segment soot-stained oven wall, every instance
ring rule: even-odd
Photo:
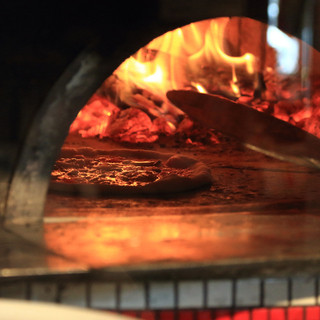
[[[19,165],[32,128],[48,125],[44,122],[44,116],[47,111],[43,106],[46,96],[62,73],[66,72],[66,78],[72,79],[76,66],[65,72],[66,69],[79,53],[100,40],[101,44],[100,58],[104,55],[106,62],[112,55],[116,61],[109,62],[110,71],[127,56],[133,53],[134,47],[130,42],[144,44],[144,36],[139,30],[146,30],[146,39],[148,39],[148,29],[156,30],[151,25],[157,25],[158,1],[118,2],[99,2],[94,5],[88,1],[70,2],[51,2],[31,1],[27,3],[20,1],[12,1],[3,4],[1,10],[2,35],[1,69],[5,75],[1,86],[0,131],[1,153],[0,151],[1,169],[0,211],[3,217],[8,188],[11,178]],[[52,145],[52,141],[44,135],[42,141],[46,145],[43,150]],[[39,160],[32,171],[39,171],[38,177],[42,175]],[[39,157],[35,141],[32,153],[35,157]],[[52,123],[52,131],[61,129],[58,123]],[[51,96],[51,101],[61,93],[54,91]],[[136,34],[129,42],[129,33]],[[95,91],[99,84],[89,90]],[[48,116],[46,122],[49,118],[54,122],[54,117]],[[127,42],[126,48],[120,49]],[[62,119],[65,113],[61,111]],[[62,120],[68,127],[67,121]],[[53,144],[60,144],[56,140]],[[36,131],[41,135],[41,131]]]

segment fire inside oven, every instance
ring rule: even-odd
[[[253,148],[262,149],[258,140],[275,136],[276,141],[268,141],[262,146],[265,152],[292,161],[290,152],[286,150],[279,150],[275,144],[281,144],[282,136],[289,135],[288,143],[294,144],[296,138],[294,126],[319,137],[319,101],[317,83],[309,84],[305,78],[308,66],[304,66],[300,53],[301,42],[283,33],[274,27],[269,27],[259,22],[244,18],[219,18],[194,23],[167,33],[155,39],[122,63],[94,94],[77,116],[71,126],[66,144],[82,141],[76,148],[91,143],[95,140],[100,141],[100,148],[105,149],[103,142],[112,141],[123,145],[139,147],[144,145],[149,149],[158,146],[192,147],[196,150],[216,145],[227,139],[221,134],[226,133],[247,144],[253,143]],[[69,150],[69,156],[75,161],[73,169],[71,159],[59,160],[52,174],[54,182],[79,183],[83,181],[89,184],[102,183],[105,178],[107,184],[134,184],[134,180],[141,185],[157,179],[156,174],[144,174],[137,178],[137,167],[144,167],[142,162],[134,163],[127,171],[131,171],[131,179],[124,174],[117,179],[114,170],[123,170],[112,166],[102,164],[113,159],[97,159],[99,152],[95,152],[95,160],[87,164],[80,157],[76,161],[77,150]],[[171,99],[170,91],[179,89],[218,95],[211,104],[218,104],[221,96],[236,102],[229,111],[224,104],[216,108],[226,109],[222,119],[226,124],[216,125],[218,114],[208,114],[200,98],[195,102],[198,112],[209,118],[208,122],[198,121],[184,108],[189,96],[175,106],[175,95]],[[242,115],[236,112],[244,105],[248,107],[244,116],[251,118],[247,128],[228,128],[228,123],[245,121]],[[308,156],[306,149],[319,147],[315,138],[315,144],[308,144],[307,137],[303,136],[306,147],[295,155],[297,162]],[[255,123],[258,119],[252,115],[251,109],[273,116],[262,119],[270,128],[257,127],[265,124]],[[318,167],[317,151],[310,158],[310,166]],[[147,161],[143,164],[158,172],[157,162]],[[244,137],[239,130],[247,130],[249,134],[258,136],[252,138]],[[282,128],[282,121],[292,124]],[[272,117],[282,120],[274,124]]]
[[[245,18],[219,18],[194,23],[167,33],[155,39],[141,49],[133,56],[124,61],[106,81],[77,116],[70,129],[70,134],[76,133],[84,137],[110,138],[115,141],[134,143],[152,143],[161,140],[161,136],[169,136],[179,133],[189,136],[182,142],[189,144],[201,143],[201,139],[206,142],[217,143],[219,138],[213,132],[203,136],[200,132],[192,133],[193,124],[186,115],[166,98],[167,91],[179,89],[218,94],[279,118],[303,129],[319,137],[318,118],[319,108],[317,83],[310,84],[307,77],[313,77],[317,74],[316,65],[304,65],[302,51],[304,47],[299,40],[283,33],[275,27],[268,27],[260,22]]]
[[[118,66],[87,102],[74,121],[53,169],[43,219],[39,219],[48,180],[46,170],[41,171],[38,165],[55,141],[49,134],[44,136],[39,147],[36,133],[31,136],[34,143],[26,144],[31,150],[31,162],[22,157],[26,170],[17,170],[11,182],[7,207],[9,227],[14,231],[3,243],[6,260],[3,278],[36,274],[43,282],[23,281],[23,288],[1,282],[0,297],[15,297],[23,292],[27,300],[44,299],[102,309],[109,309],[144,319],[231,319],[318,318],[319,266],[319,189],[320,185],[318,145],[319,131],[319,54],[308,45],[274,27],[246,18],[219,18],[192,23],[156,38]],[[37,120],[35,128],[48,126],[54,134],[59,130],[59,123],[50,121],[50,116],[59,113],[62,128],[66,118],[59,108],[42,122]],[[47,100],[57,109],[62,86]],[[39,235],[45,248],[31,247],[26,239],[34,241]],[[76,87],[78,78],[74,76],[67,84]],[[308,273],[306,278],[290,278],[297,274]],[[19,232],[19,242],[11,236]],[[89,276],[81,282],[81,272]]]
[[[316,59],[311,65],[304,60],[306,54],[319,60],[318,53],[298,39],[284,33],[276,28],[248,18],[218,18],[193,23],[167,33],[155,39],[123,62],[104,82],[79,113],[70,128],[67,138],[52,172],[50,192],[46,206],[46,217],[64,216],[85,217],[102,217],[111,224],[90,222],[90,230],[67,224],[63,232],[53,223],[45,225],[47,246],[52,250],[77,260],[85,260],[93,267],[112,265],[164,261],[208,261],[213,258],[225,259],[239,250],[217,234],[213,235],[204,226],[207,220],[206,213],[224,211],[232,212],[262,208],[315,208],[318,196],[319,177],[315,168],[319,168],[317,151],[319,132],[319,83],[315,80],[318,74]],[[223,114],[223,126],[217,123],[219,131],[210,121],[215,119],[202,99],[214,99],[208,104],[234,111]],[[133,215],[153,217],[158,221],[154,224],[142,218],[123,225],[123,221],[111,221],[113,216],[130,215],[131,210]],[[247,235],[236,239],[238,246],[248,247],[259,255],[252,246],[256,240]],[[209,238],[217,245],[209,250],[199,250],[195,242],[205,243]],[[188,113],[188,96],[199,105],[196,114]],[[193,179],[200,163],[202,184]],[[63,246],[79,238],[81,247]],[[182,104],[175,105],[175,94],[182,97]],[[163,180],[164,186],[160,191],[153,186]],[[201,230],[201,237],[193,232],[196,224]],[[104,255],[97,254],[103,241]],[[137,253],[137,249],[143,242],[145,250]],[[272,251],[273,245],[270,241],[265,248]],[[244,110],[246,118],[238,113],[238,109]],[[179,241],[183,238],[187,244],[183,247]],[[237,122],[245,123],[237,130]],[[236,125],[230,131],[229,122]],[[267,142],[260,146],[260,139]],[[113,213],[109,217],[106,208]],[[186,218],[186,212],[194,213]],[[179,220],[182,215],[185,224]],[[158,250],[153,250],[155,242]],[[184,178],[177,182],[176,177]]]

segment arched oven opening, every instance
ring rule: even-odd
[[[318,99],[319,53],[310,46],[276,28],[249,18],[235,17],[222,17],[192,23],[159,35],[128,57],[118,54],[107,59],[97,47],[84,53],[72,64],[49,94],[27,139],[9,191],[6,223],[29,224],[41,221],[46,200],[45,215],[50,222],[53,218],[70,219],[97,217],[108,220],[108,215],[140,216],[144,218],[175,214],[182,217],[197,214],[200,221],[208,213],[275,210],[312,209],[317,207],[319,156],[319,103]],[[129,225],[122,236],[127,240],[126,256],[118,247],[103,246],[116,251],[109,255],[96,255],[96,249],[100,242],[108,243],[113,241],[114,232],[103,232],[106,225],[99,220],[84,231],[82,224],[63,224],[62,233],[58,223],[44,224],[46,246],[51,250],[77,261],[85,260],[91,267],[98,268],[119,263],[131,263],[133,253],[129,238],[135,237],[139,244],[156,242],[163,250],[136,253],[135,263],[165,259],[179,260],[188,257],[189,261],[208,260],[217,255],[222,259],[232,255],[231,244],[225,252],[196,251],[190,256],[183,250],[168,251],[166,242],[154,237],[161,228],[161,223],[147,232],[143,220],[140,227]],[[180,235],[181,229],[172,229],[163,221],[163,228]],[[262,242],[266,250],[272,243]],[[251,235],[243,241],[248,245]],[[74,250],[83,241],[83,247]],[[62,244],[70,242],[75,244],[68,246]]]
[[[219,133],[224,133],[255,149],[276,157],[312,167],[318,168],[317,139],[302,133],[307,131],[318,137],[317,87],[314,80],[318,75],[318,53],[309,46],[271,26],[246,18],[219,18],[197,22],[174,30],[154,39],[121,64],[112,72],[120,56],[113,62],[109,57],[107,65],[104,58],[97,50],[83,53],[56,85],[45,101],[43,109],[25,147],[35,158],[21,160],[22,172],[15,172],[8,200],[8,220],[15,220],[24,211],[28,211],[27,203],[31,204],[33,212],[41,212],[48,182],[45,177],[52,166],[52,159],[65,136],[69,124],[79,109],[79,105],[87,103],[70,126],[68,139],[83,137],[78,147],[89,142],[88,138],[138,145],[155,143],[163,147],[171,137],[176,145],[201,147],[219,143]],[[173,90],[193,91],[216,95],[208,107],[200,110],[204,101],[181,91],[182,96]],[[73,170],[73,177],[66,171],[66,176],[54,170],[56,187],[64,179],[70,186],[78,173]],[[270,115],[293,125],[283,126],[282,121],[274,123],[272,118],[258,119],[251,109]],[[225,114],[220,115],[215,111],[209,115],[212,119],[205,121],[206,115],[197,117],[196,113],[207,113],[217,104],[216,110],[226,108]],[[33,192],[38,188],[38,200],[34,202],[26,195]],[[25,194],[28,199],[20,208],[17,195]],[[189,112],[188,97],[195,100],[191,105],[200,109]],[[92,97],[94,91],[108,73],[112,73]],[[236,111],[244,105],[250,106],[241,114]],[[295,127],[300,127],[303,132],[295,132]],[[39,145],[45,149],[34,152]],[[88,175],[86,182],[95,177]],[[237,123],[244,123],[236,129]],[[228,98],[220,101],[220,97]],[[235,108],[229,110],[228,105]]]
[[[274,258],[275,268],[285,260],[303,256],[303,245],[296,247],[293,234],[299,227],[296,221],[290,220],[294,226],[291,233],[284,234],[279,219],[285,224],[288,212],[302,214],[316,210],[318,204],[319,132],[318,122],[319,102],[318,95],[319,53],[302,41],[258,20],[241,17],[222,17],[191,22],[178,28],[151,27],[143,32],[138,26],[118,39],[113,49],[103,41],[87,49],[72,63],[52,89],[41,107],[26,138],[8,192],[4,222],[7,227],[38,225],[44,228],[45,248],[72,260],[85,262],[92,269],[121,264],[137,264],[161,261],[177,262],[190,261],[197,263],[221,261],[235,256],[267,262],[261,247]],[[237,230],[240,225],[246,234],[218,233],[219,225]],[[306,223],[309,241],[316,233],[315,224]],[[114,222],[112,217],[135,217],[124,226],[121,220]],[[213,244],[209,249],[199,250],[208,241]],[[206,228],[213,220],[216,224],[213,229]],[[276,248],[270,236],[281,244]],[[100,256],[99,249],[111,250]],[[147,250],[141,250],[146,243],[150,245]],[[244,250],[238,253],[239,242]],[[155,243],[159,251],[153,251]],[[244,259],[237,267],[243,267]]]

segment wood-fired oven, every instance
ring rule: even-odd
[[[80,4],[81,16],[68,19],[46,25],[38,13],[49,11],[36,2],[32,8],[44,28],[30,27],[29,31],[45,31],[33,45],[22,41],[22,30],[13,32],[24,45],[14,45],[6,38],[6,43],[11,50],[23,48],[27,56],[29,44],[41,56],[40,45],[52,49],[49,61],[65,70],[54,85],[43,84],[43,103],[31,110],[21,104],[20,114],[30,120],[29,126],[10,110],[17,99],[10,102],[4,114],[9,123],[4,128],[1,198],[2,235],[0,295],[35,300],[45,291],[49,301],[64,302],[117,311],[148,319],[231,317],[230,309],[247,308],[234,317],[265,317],[267,313],[282,317],[284,311],[272,307],[309,306],[294,312],[306,313],[308,319],[318,313],[319,233],[319,163],[320,54],[309,44],[278,29],[274,21],[276,1],[263,2],[264,7],[254,9],[253,1],[230,1],[225,4],[206,1],[201,4],[164,1],[135,3],[105,5],[94,9],[86,2]],[[146,150],[153,154],[183,155],[204,163],[211,171],[212,181],[183,192],[139,193],[113,192],[96,189],[92,171],[78,166],[88,161],[88,149],[98,160],[100,152],[119,150]],[[301,18],[294,9],[281,16],[285,27],[288,15],[296,18],[309,36],[314,31],[308,6],[319,7],[310,0],[306,5],[296,1],[292,7],[303,7]],[[144,164],[155,171],[147,179],[156,179],[158,161],[134,161],[133,176]],[[209,114],[210,103],[204,108],[207,95],[215,97],[216,112]],[[91,188],[73,188],[85,175]],[[59,172],[58,159],[69,166],[64,176]],[[65,55],[61,55],[66,40],[75,42]],[[13,92],[25,92],[18,88],[18,81],[12,74]],[[48,82],[57,76],[56,67],[51,66]],[[20,66],[18,53],[9,66]],[[124,169],[112,167],[104,170],[126,173]],[[288,23],[291,32],[308,40]],[[220,108],[230,109],[232,113],[220,115]],[[54,45],[45,41],[46,36],[58,42]],[[77,8],[65,7],[68,16]],[[67,188],[56,186],[68,179]],[[198,102],[196,114],[189,111]],[[301,290],[305,290],[307,300],[298,300],[304,297]],[[75,59],[71,59],[77,51],[81,51]],[[49,30],[57,25],[56,33]],[[269,16],[265,11],[269,3]]]

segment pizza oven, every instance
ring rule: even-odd
[[[259,7],[251,0],[233,1],[173,2],[161,0],[153,2],[104,4],[95,9],[85,1],[79,3],[77,15],[73,6],[45,5],[34,0],[28,9],[17,3],[6,5],[8,12],[16,11],[22,25],[34,16],[34,21],[21,30],[19,23],[11,30],[13,37],[4,38],[10,55],[4,54],[6,68],[13,72],[4,88],[7,108],[2,111],[6,123],[3,127],[2,180],[0,203],[4,246],[1,262],[0,296],[36,300],[43,294],[51,301],[111,310],[147,319],[231,317],[242,319],[272,317],[276,319],[305,315],[306,320],[318,314],[319,256],[320,117],[320,82],[317,4],[312,1],[295,1],[289,5],[284,1],[263,1]],[[134,160],[133,178],[143,169],[150,178],[150,168],[157,165],[165,154],[183,156],[204,164],[211,172],[210,181],[186,189],[184,184],[172,187],[171,179],[161,192],[130,192],[126,189],[101,191],[94,183],[95,173],[80,174],[79,162],[95,161],[111,151],[121,150],[122,167],[128,154],[152,153],[152,160]],[[85,176],[91,187],[72,187]],[[58,159],[67,169],[64,178],[57,168]],[[127,173],[123,168],[113,167],[112,171]],[[55,22],[61,11],[67,13]],[[153,180],[162,169],[156,168]]]

